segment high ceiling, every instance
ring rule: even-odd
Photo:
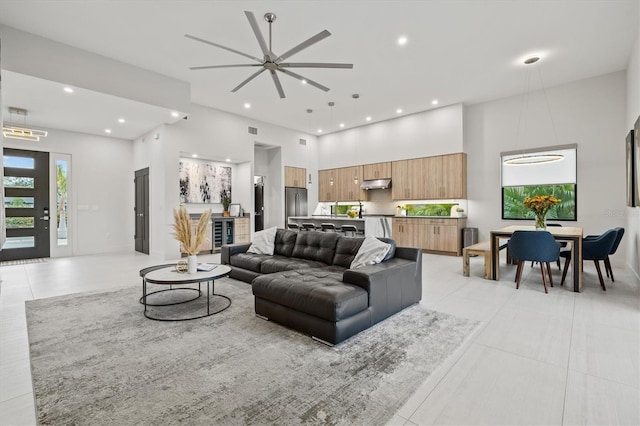
[[[540,69],[546,87],[626,69],[632,46],[638,36],[638,0],[511,0],[479,0],[371,1],[367,0],[315,1],[93,0],[1,0],[0,23],[191,83],[192,102],[313,134],[320,128],[326,133],[340,130],[340,121],[348,128],[365,124],[367,115],[375,122],[402,115],[457,103],[471,104],[524,92],[526,71],[520,61],[529,54],[541,55]],[[290,58],[291,62],[353,62],[354,69],[296,69],[299,73],[332,89],[326,93],[287,76],[280,76],[287,98],[280,99],[267,72],[233,94],[231,90],[256,70],[237,68],[191,71],[190,66],[249,63],[250,59],[183,37],[187,33],[260,57],[260,49],[244,14],[244,10],[253,11],[266,38],[269,26],[262,17],[268,11],[278,15],[273,25],[273,51],[278,55],[326,28],[333,35]],[[62,105],[48,89],[26,90],[19,75],[3,80],[4,104],[28,108],[56,108],[56,121],[35,118],[30,124],[73,129],[73,122],[85,122],[82,132],[103,133],[103,126],[96,124],[95,132],[87,129],[103,109],[82,107],[75,102]],[[122,115],[144,113],[124,102]],[[399,47],[397,38],[406,35],[408,44]],[[354,93],[361,95],[358,101],[351,99]],[[336,107],[326,106],[332,100]]]

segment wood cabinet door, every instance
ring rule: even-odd
[[[442,198],[466,198],[466,193],[467,167],[466,154],[462,153],[456,153],[458,154],[453,154],[442,156]]]
[[[305,181],[306,173],[306,169],[304,168],[285,166],[285,186],[289,187],[293,187],[306,188],[306,179]]]
[[[436,156],[423,158],[423,164],[426,184],[424,191],[424,199],[438,199],[443,198],[443,169],[442,156]]]
[[[243,218],[238,218],[234,219],[234,243],[246,243],[250,242],[250,218],[246,217],[241,217]]]
[[[409,160],[392,161],[392,200],[405,200],[410,199],[409,170],[408,164]]]
[[[392,178],[391,168],[392,170],[391,162],[382,162],[380,163],[367,164],[363,166],[363,179],[367,180],[382,179],[387,178]]]
[[[337,200],[335,191],[337,186],[335,180],[335,169],[329,169],[327,170],[319,170],[318,175],[318,200],[321,202],[333,202]],[[331,178],[334,178],[334,185],[331,185]]]

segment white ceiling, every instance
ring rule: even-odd
[[[539,66],[546,87],[626,69],[632,46],[638,35],[638,0],[528,0],[320,1],[304,1],[102,0],[1,0],[0,23],[191,83],[192,102],[310,133],[321,127],[325,133],[340,130],[338,124],[343,121],[347,128],[366,124],[364,117],[369,114],[374,122],[396,117],[398,107],[406,114],[432,109],[432,99],[439,99],[438,107],[458,103],[471,104],[524,92],[526,74],[521,59],[535,53],[544,57]],[[229,91],[256,70],[241,68],[189,71],[190,66],[251,62],[244,57],[185,38],[185,32],[260,57],[259,47],[243,12],[253,10],[266,37],[269,25],[261,18],[268,11],[278,15],[273,27],[273,51],[280,54],[326,28],[333,35],[290,58],[294,62],[352,62],[355,69],[297,69],[300,74],[332,88],[326,93],[281,74],[286,99],[280,99],[268,74],[264,73],[234,94]],[[29,83],[25,76],[7,74],[3,81],[4,104],[35,110],[50,110],[49,114],[29,118],[29,124],[103,134],[105,110],[123,108],[122,115],[140,117],[140,128],[114,136],[133,138],[154,125],[154,114],[128,102],[107,99],[109,108],[89,108],[81,102],[60,101],[59,87],[46,89],[46,82]],[[401,34],[409,38],[404,48],[395,42]],[[361,95],[357,102],[352,99],[353,92]],[[337,103],[330,112],[328,101]],[[310,115],[305,112],[309,107],[315,111]],[[251,102],[249,111],[242,105]]]

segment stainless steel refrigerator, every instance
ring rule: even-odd
[[[308,214],[307,195],[307,189],[303,188],[285,187],[285,228],[287,224],[289,216],[305,216]]]

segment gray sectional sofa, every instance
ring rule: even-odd
[[[422,294],[422,251],[416,248],[395,247],[393,240],[379,238],[384,242],[391,244],[392,248],[381,263],[348,269],[365,239],[344,236],[327,232],[300,232],[278,229],[276,233],[274,255],[247,253],[250,244],[222,245],[221,262],[231,267],[230,277],[250,283],[255,297],[255,311],[257,315],[306,333],[319,340],[329,344],[337,344],[399,311],[420,301]]]

